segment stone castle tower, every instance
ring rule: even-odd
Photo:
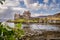
[[[14,20],[20,19],[24,19],[22,18],[26,19],[30,19],[31,15],[32,14],[28,11],[24,11],[23,15],[21,15],[17,13],[15,13],[14,18]]]
[[[14,18],[14,20],[16,20],[20,18],[20,14],[15,13]]]
[[[31,13],[28,11],[24,11],[23,16],[23,18],[28,19],[31,17]]]

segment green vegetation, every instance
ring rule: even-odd
[[[32,20],[28,19],[30,20],[24,19],[19,19],[17,20],[9,20],[6,22],[13,22],[22,23],[26,22],[24,23],[29,22],[30,22],[34,23],[39,21],[39,19],[30,19]]]
[[[24,36],[24,30],[21,29],[21,22],[19,26],[19,23],[15,25],[18,27],[11,28],[7,25],[2,25],[4,24],[0,23],[0,40],[17,40],[22,39],[20,38]]]
[[[15,25],[16,27],[21,28],[22,24],[20,23],[16,23]]]

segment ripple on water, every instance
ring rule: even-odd
[[[30,25],[31,29],[40,30],[52,31],[59,31],[60,29],[60,28],[53,25],[42,25],[32,24],[34,25]]]

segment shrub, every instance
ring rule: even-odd
[[[24,34],[24,30],[21,29],[21,24],[19,25],[19,23],[17,24],[17,27],[11,28],[8,25],[7,26],[3,25],[0,23],[0,40],[18,40],[21,39],[21,37],[23,37]],[[19,27],[20,26],[20,27]]]

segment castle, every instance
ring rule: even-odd
[[[24,10],[23,15],[17,14],[17,12],[14,16],[14,20],[21,19],[25,18],[23,19],[29,19],[31,17],[31,13],[29,11],[25,11]]]

